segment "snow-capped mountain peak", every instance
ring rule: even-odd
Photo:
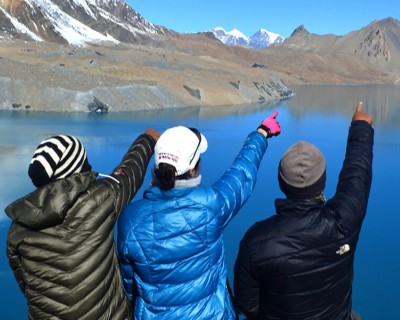
[[[227,33],[233,36],[235,36],[239,38],[249,39],[248,38],[247,36],[246,36],[241,32],[237,29],[236,28]]]
[[[276,33],[271,32],[265,29],[260,29],[249,38],[249,46],[251,46],[257,48],[264,48],[269,46],[274,43],[282,43],[285,39],[280,35]]]
[[[217,27],[210,31],[216,36],[217,40],[218,39],[222,42],[227,45],[247,45],[248,39],[245,35],[238,30],[234,29],[228,32],[223,28],[221,27]]]
[[[249,38],[237,29],[227,32],[222,27],[218,27],[211,30],[211,31],[215,36],[218,39],[223,43],[227,45],[238,45],[249,46],[257,48],[264,48],[274,43],[280,43],[284,41],[284,38],[280,35],[269,31],[265,29],[260,29]]]
[[[272,42],[273,43],[277,42],[278,40],[279,42],[279,38],[283,38],[282,36],[276,33],[271,32],[265,29],[261,29],[256,33],[267,34]]]

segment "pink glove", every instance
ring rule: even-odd
[[[271,138],[270,137],[279,135],[281,131],[281,128],[278,121],[274,118],[276,118],[278,114],[278,111],[274,111],[272,115],[269,117],[263,120],[261,124],[258,128],[260,128],[266,131],[268,135],[267,138]]]

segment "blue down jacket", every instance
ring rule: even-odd
[[[248,199],[255,185],[258,168],[267,147],[267,139],[260,133],[254,132],[249,135],[235,160],[223,176],[210,187],[175,188],[166,192],[154,186],[145,191],[143,199],[134,202],[127,206],[119,219],[117,244],[124,286],[128,297],[134,305],[134,319],[180,319],[201,320],[235,319],[235,314],[226,285],[227,277],[224,254],[223,230]]]

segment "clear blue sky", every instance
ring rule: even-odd
[[[336,0],[332,1],[304,0],[271,1],[265,0],[230,1],[224,0],[139,0],[126,0],[132,7],[147,20],[154,24],[164,26],[181,33],[207,31],[219,26],[229,31],[235,28],[247,36],[250,36],[262,28],[281,35],[287,37],[300,25],[304,25],[309,32],[322,35],[327,34],[343,35],[366,26],[374,20],[379,20],[390,17],[400,20],[400,0]]]

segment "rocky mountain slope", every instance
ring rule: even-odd
[[[101,43],[142,43],[150,40],[152,35],[173,33],[173,31],[163,27],[156,26],[145,19],[124,1],[118,0],[0,0],[0,33],[14,39],[41,41],[77,45],[81,46],[86,44]]]
[[[286,98],[291,95],[290,85],[301,84],[316,84],[399,83],[400,75],[399,64],[399,21],[390,18],[374,22],[362,29],[344,36],[326,35],[322,36],[311,34],[303,27],[298,28],[282,44],[275,44],[263,49],[224,45],[210,32],[194,34],[180,34],[166,28],[154,25],[144,19],[123,1],[109,0],[0,0],[0,109],[68,111],[119,111],[184,107],[188,106],[245,104],[262,103]],[[55,21],[54,16],[65,17]]]
[[[321,54],[326,54],[333,53],[339,56],[352,56],[369,63],[383,68],[396,74],[400,74],[400,21],[390,18],[385,18],[387,19],[374,21],[367,26],[359,30],[351,32],[343,36],[327,35],[321,36],[309,33],[303,26],[298,27],[289,38],[284,42],[283,46],[297,50],[304,51],[306,50]]]

